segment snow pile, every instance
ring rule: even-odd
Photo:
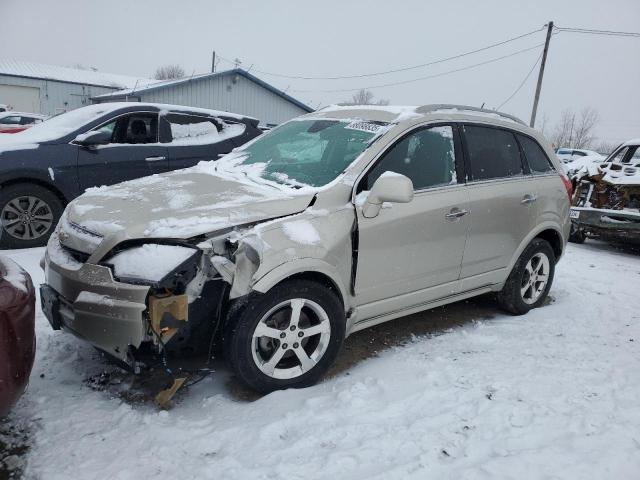
[[[28,293],[27,282],[27,278],[24,271],[11,259],[0,255],[0,279],[5,281],[17,289],[25,293]]]
[[[166,276],[176,267],[185,261],[195,253],[194,249],[171,245],[147,244],[138,247],[128,249],[118,253],[106,262],[113,265],[115,276],[122,277],[130,277],[155,281],[160,281]]]
[[[201,478],[382,479],[633,479],[640,473],[640,322],[637,289],[640,257],[608,250],[605,244],[590,242],[582,246],[571,245],[557,269],[551,304],[520,317],[503,315],[488,301],[466,302],[414,316],[414,324],[425,325],[451,316],[459,326],[444,331],[431,328],[432,335],[412,337],[405,346],[387,349],[312,388],[277,392],[251,402],[238,400],[236,382],[219,363],[215,374],[179,394],[174,410],[160,412],[150,404],[128,403],[110,392],[91,390],[82,379],[108,368],[91,348],[65,333],[53,332],[40,312],[37,318],[38,350],[30,387],[11,416],[12,422],[30,421],[31,430],[25,477],[53,480]],[[36,285],[43,279],[37,264],[43,249],[9,252],[10,256],[28,268]],[[385,347],[373,332],[361,332],[347,342],[340,356],[344,358],[361,335],[372,349]],[[397,332],[404,328],[390,323],[374,333]]]
[[[201,122],[189,124],[179,124],[171,123],[171,129],[173,140],[172,145],[203,145],[217,143],[243,134],[246,127],[244,124],[227,124],[220,133],[212,122]]]

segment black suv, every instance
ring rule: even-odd
[[[0,220],[2,224],[0,248],[24,248],[44,245],[68,202],[83,193],[87,188],[112,184],[149,175],[192,166],[202,160],[214,160],[262,133],[258,126],[258,120],[225,112],[158,104],[128,103],[124,102],[92,105],[68,112],[48,120],[23,132],[0,138]]]

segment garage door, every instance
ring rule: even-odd
[[[25,112],[40,113],[40,89],[38,88],[12,85],[0,85],[0,104],[5,104],[11,106],[13,110]]]

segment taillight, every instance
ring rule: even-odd
[[[572,183],[566,174],[562,174],[560,175],[566,189],[569,200],[571,203],[573,192],[573,188]]]

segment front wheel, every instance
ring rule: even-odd
[[[498,300],[501,307],[512,314],[520,315],[542,305],[548,295],[554,276],[556,259],[551,245],[545,240],[536,237],[527,247],[517,261],[502,290],[498,293]]]
[[[345,335],[345,313],[341,302],[330,289],[318,283],[304,280],[286,282],[275,287],[265,294],[252,294],[246,305],[228,320],[224,342],[225,354],[227,360],[240,380],[254,390],[265,393],[280,389],[305,387],[315,384],[336,358]]]
[[[54,229],[64,209],[62,202],[58,196],[46,188],[39,185],[26,183],[0,187],[0,248],[4,249],[11,248],[28,248],[46,245],[47,241]]]

